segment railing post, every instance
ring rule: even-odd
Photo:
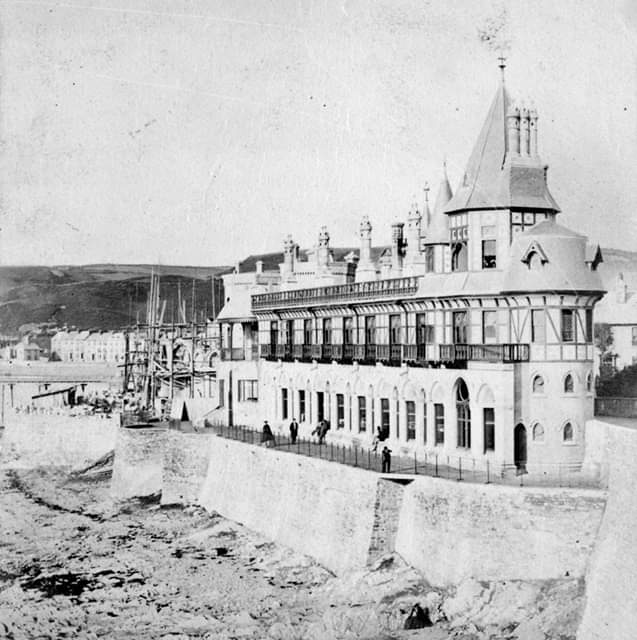
[[[490,482],[490,474],[489,465],[489,461],[487,458],[486,463],[486,484],[489,484]]]
[[[459,464],[458,469],[458,481],[462,481],[462,459],[459,455],[458,460]]]
[[[330,443],[330,461],[333,461],[333,443]]]
[[[354,446],[355,462],[354,466],[357,467],[358,465],[357,452],[357,448],[355,444]]]
[[[368,462],[367,469],[370,470],[371,468],[371,451],[369,448],[367,452],[368,454]]]
[[[416,475],[418,474],[417,467],[417,455],[415,450],[414,453],[414,475]]]
[[[449,479],[450,475],[450,458],[447,454],[447,479]]]
[[[435,457],[435,477],[438,477],[438,455],[436,452]]]

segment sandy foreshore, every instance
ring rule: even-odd
[[[197,508],[162,508],[156,503],[131,502],[116,504],[109,497],[110,469],[104,467],[75,478],[55,470],[2,471],[0,483],[0,638],[159,638],[258,639],[417,638],[439,639],[453,637],[443,619],[431,628],[414,631],[401,630],[412,603],[432,597],[431,590],[415,571],[393,556],[383,559],[368,571],[338,579],[310,559],[267,541],[241,526]]]

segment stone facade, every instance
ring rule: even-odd
[[[602,258],[598,247],[589,245],[585,237],[556,223],[560,210],[548,188],[546,167],[539,155],[536,111],[515,107],[503,83],[498,90],[455,194],[444,174],[434,208],[413,204],[406,221],[391,224],[391,244],[380,251],[372,247],[372,225],[367,218],[360,224],[360,250],[335,258],[326,228],[320,230],[316,247],[302,255],[291,238],[286,238],[280,272],[236,274],[226,282],[227,303],[218,317],[225,346],[217,371],[221,405],[219,420],[254,423],[267,418],[275,428],[286,429],[293,416],[300,420],[302,433],[310,433],[321,419],[331,423],[330,439],[370,442],[378,426],[387,434],[390,448],[451,457],[451,464],[497,465],[521,472],[532,470],[556,476],[564,469],[579,469],[584,455],[585,422],[593,416],[593,308],[604,293],[597,267]],[[249,407],[241,390],[248,379],[257,392]],[[246,365],[238,372],[239,359]]]

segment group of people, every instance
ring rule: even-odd
[[[276,446],[275,437],[267,420],[263,424],[261,439],[262,446],[268,447],[272,447]],[[321,420],[316,427],[311,433],[312,436],[317,436],[319,445],[324,444],[327,433],[330,429],[329,421]],[[381,452],[381,473],[391,473],[391,455],[392,451],[385,445]],[[388,435],[387,431],[379,426],[373,441],[372,451],[377,452],[379,443],[387,439]],[[293,445],[297,442],[299,427],[298,423],[294,417],[289,426],[290,441]]]

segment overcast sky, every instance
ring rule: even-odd
[[[500,7],[492,1],[460,0],[309,1],[275,0],[80,0],[67,2],[0,1],[2,26],[1,50],[2,186],[0,257],[1,264],[47,264],[99,262],[160,262],[166,264],[231,264],[250,253],[280,250],[288,232],[304,247],[314,244],[321,224],[328,226],[333,245],[356,245],[360,217],[371,216],[374,244],[387,243],[392,219],[404,218],[415,194],[421,201],[426,180],[436,191],[445,157],[455,188],[498,84],[497,56],[481,43],[476,32]],[[514,97],[533,101],[539,113],[540,154],[549,165],[549,185],[562,210],[561,221],[608,247],[637,249],[637,3],[628,0],[507,2],[511,48],[507,65],[507,84]]]

